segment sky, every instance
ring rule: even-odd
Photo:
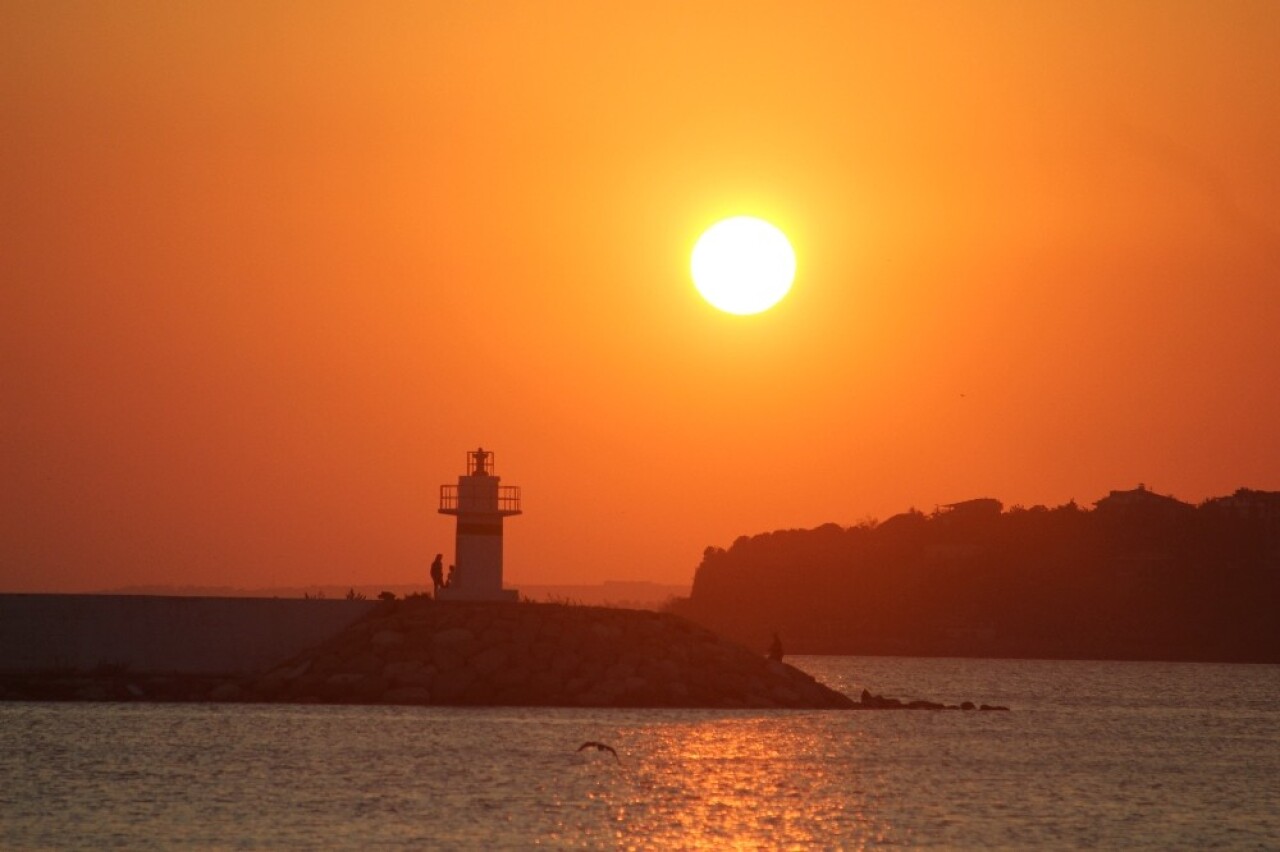
[[[1193,502],[1245,487],[1280,490],[1277,330],[1280,320],[1280,3],[1259,2],[746,2],[122,3],[0,2],[0,591],[83,591],[143,584],[263,586],[426,582],[431,557],[453,551],[453,518],[437,514],[439,487],[463,474],[468,449],[492,449],[503,484],[521,486],[525,513],[506,522],[506,583],[690,582],[704,548],[773,529],[848,524],[986,495],[1024,506],[1092,501],[1138,484]],[[798,259],[794,288],[773,310],[745,317],[718,312],[693,289],[688,256],[705,228],[734,214],[764,217],[788,234]]]

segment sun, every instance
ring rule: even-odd
[[[749,315],[767,310],[783,298],[790,290],[796,267],[795,255],[785,235],[770,223],[754,217],[740,216],[720,221],[704,232],[694,247],[691,260],[691,272],[696,288],[709,303],[720,310],[737,315]]]

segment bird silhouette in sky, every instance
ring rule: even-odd
[[[612,747],[606,744],[594,741],[587,741],[577,748],[577,752],[581,752],[585,749],[592,748],[602,752],[608,752],[612,754],[617,762],[620,763],[620,759],[617,754],[616,750]]]

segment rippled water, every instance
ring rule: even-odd
[[[135,704],[0,704],[0,847],[434,847],[850,847],[891,844],[985,847],[1280,846],[1280,666],[800,657],[790,660],[851,695],[865,687],[893,697],[1009,704],[1011,713],[900,711],[638,711]],[[611,743],[622,757],[574,749],[589,738]]]

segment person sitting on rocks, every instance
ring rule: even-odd
[[[783,658],[783,650],[781,641],[776,631],[773,635],[773,639],[768,651],[768,660],[781,662]]]

